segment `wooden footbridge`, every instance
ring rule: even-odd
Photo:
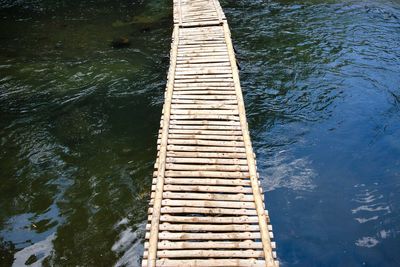
[[[259,184],[257,171],[246,119],[245,110],[236,62],[228,25],[218,0],[174,0],[174,26],[170,57],[170,65],[158,143],[158,155],[155,168],[142,266],[279,266],[274,250],[275,246],[267,212],[264,206],[263,192]]]

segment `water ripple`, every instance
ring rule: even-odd
[[[381,193],[382,187],[376,182],[370,185],[362,184],[358,184],[353,187],[358,191],[352,201],[359,204],[354,208],[351,211],[354,217],[354,220],[363,225],[365,224],[369,226],[367,231],[363,231],[362,236],[355,241],[356,246],[368,248],[373,248],[385,239],[391,237],[395,237],[396,233],[392,231],[397,228],[392,226],[393,223],[391,218],[392,210],[390,202],[388,202],[388,197]],[[371,226],[377,232],[373,233],[371,231]]]

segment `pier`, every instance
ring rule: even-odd
[[[145,249],[142,262],[144,266],[279,266],[276,256],[272,230],[268,214],[264,205],[264,195],[260,185],[248,127],[237,65],[229,28],[226,18],[217,0],[174,0],[174,24],[170,56],[170,64],[158,139],[158,151],[153,180],[146,233]]]

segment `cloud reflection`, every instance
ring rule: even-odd
[[[312,161],[306,157],[302,157],[298,158],[294,157],[288,150],[283,150],[278,152],[273,156],[268,158],[266,164],[266,174],[264,175],[263,184],[264,188],[269,191],[279,188],[286,188],[294,190],[313,190],[316,186],[313,182],[313,180],[317,175],[316,171],[312,168]]]

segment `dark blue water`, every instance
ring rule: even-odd
[[[172,2],[163,0],[127,1],[47,1],[43,0],[17,1],[1,0],[0,8],[0,266],[34,264],[48,266],[137,266],[142,252],[143,230],[156,151],[156,141],[166,76],[172,20]],[[400,2],[384,0],[374,1],[256,1],[221,1],[229,21],[241,69],[241,77],[251,134],[277,244],[277,250],[282,266],[400,266]],[[112,39],[125,36],[130,42],[130,47],[119,49],[111,47]]]
[[[225,5],[243,70],[241,75],[251,131],[266,194],[266,203],[269,208],[278,244],[278,254],[285,266],[400,266],[400,113],[400,1],[233,1]]]

